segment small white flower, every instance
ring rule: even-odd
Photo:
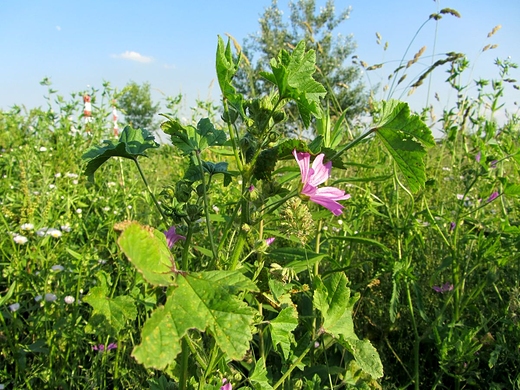
[[[52,302],[56,300],[57,298],[57,296],[55,294],[51,293],[46,293],[44,299],[48,302]]]
[[[53,228],[47,230],[46,234],[51,236],[55,238],[58,238],[62,236],[62,232],[60,230]]]
[[[65,268],[61,265],[55,265],[51,267],[51,270],[54,271],[58,272],[59,271],[63,271],[64,269]]]
[[[75,185],[79,184],[78,183],[78,180],[76,179],[75,179],[71,182]]]
[[[18,303],[14,303],[10,305],[9,304],[9,308],[12,312],[16,312],[20,308],[20,304]]]
[[[456,194],[457,199],[460,200],[464,199],[464,195],[462,194]]]
[[[114,182],[108,182],[106,183],[108,187],[111,187],[116,186],[116,183]]]
[[[55,174],[54,176],[55,178],[59,178],[63,175],[59,172]]]
[[[340,219],[336,222],[340,225],[344,224],[343,223],[343,220]]]
[[[41,296],[43,295],[38,295],[33,299],[37,302],[41,301],[43,297]]]
[[[26,243],[27,243],[28,240],[27,237],[26,237],[22,235],[15,235],[13,238],[13,239],[17,244],[22,245]]]
[[[80,208],[76,209],[76,213],[79,214],[83,213],[82,212],[82,210],[83,209]]]
[[[33,191],[33,195],[37,196],[41,194],[40,193],[39,191]]]
[[[32,230],[34,229],[34,225],[30,223],[25,223],[21,225],[21,230],[28,231]]]
[[[78,178],[78,174],[73,173],[69,172],[67,172],[66,175],[68,178]]]
[[[63,232],[67,232],[67,233],[71,231],[71,227],[68,223],[64,225],[60,225],[62,226],[60,227]]]
[[[74,303],[75,299],[75,298],[71,296],[67,296],[64,298],[64,302],[69,305]]]
[[[42,152],[46,152],[47,150],[47,148],[43,146],[39,148],[39,151]]]
[[[52,184],[50,184],[49,187],[51,189],[55,189],[56,187],[56,185]]]
[[[107,206],[102,209],[106,212],[110,211],[110,207]]]
[[[219,208],[215,205],[211,208],[216,212],[214,213],[218,213],[219,212]]]
[[[41,237],[45,236],[48,230],[48,227],[44,227],[39,229],[36,231],[36,234],[40,237]]]
[[[127,207],[129,210],[132,209],[132,205],[128,205]]]
[[[443,171],[447,171],[447,172],[451,171],[451,168],[447,167],[443,167],[442,169]]]

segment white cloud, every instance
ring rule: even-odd
[[[153,61],[153,58],[151,57],[144,56],[137,52],[131,51],[125,51],[124,53],[116,55],[113,55],[114,58],[118,58],[144,63],[149,63]]]
[[[61,27],[60,26],[56,26],[56,30],[61,31]]]

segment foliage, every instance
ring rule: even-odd
[[[83,90],[66,103],[49,90],[49,108],[24,112],[21,107],[0,114],[0,189],[2,196],[0,222],[7,233],[0,238],[0,383],[7,388],[123,388],[127,389],[220,388],[224,382],[241,389],[426,388],[519,388],[520,300],[519,271],[519,120],[512,114],[503,125],[496,122],[502,92],[516,65],[509,61],[497,61],[500,74],[489,91],[483,86],[474,101],[461,94],[459,102],[438,121],[445,136],[434,143],[428,126],[404,103],[391,100],[374,105],[372,121],[353,139],[340,115],[338,119],[322,106],[321,92],[309,65],[320,56],[304,43],[277,53],[266,75],[275,90],[259,99],[244,98],[234,83],[237,56],[232,53],[230,44],[218,39],[216,67],[223,96],[223,121],[196,117],[188,126],[170,114],[163,125],[173,144],[157,146],[147,130],[127,126],[118,140],[100,142],[110,134],[107,115],[114,95],[108,84],[103,92],[91,91],[96,110],[88,134],[81,120]],[[303,181],[292,151],[324,156],[324,162],[309,174],[328,176],[327,186],[347,187],[351,195],[340,218],[301,195]],[[302,122],[321,116],[316,137],[310,141],[283,138],[281,115],[291,103],[300,108]],[[165,238],[172,225],[176,228],[176,244]],[[80,118],[56,116],[56,112],[74,114]],[[452,78],[452,88],[466,89]],[[81,172],[93,175],[87,182]]]
[[[271,6],[266,8],[260,19],[260,35],[252,35],[244,42],[242,54],[245,58],[241,63],[241,67],[236,77],[237,90],[249,98],[259,97],[269,93],[270,86],[261,76],[269,69],[270,61],[277,57],[280,50],[294,49],[302,40],[308,49],[313,49],[317,54],[315,63],[317,71],[313,77],[327,92],[324,105],[329,108],[332,118],[344,114],[349,122],[365,110],[366,95],[360,80],[360,73],[357,67],[346,64],[347,59],[353,54],[355,45],[351,37],[344,37],[336,33],[336,28],[348,19],[350,14],[349,8],[336,14],[335,1],[329,0],[317,13],[315,0],[300,0],[290,3],[289,25],[283,18],[283,14],[278,5],[277,0],[273,0]],[[292,115],[291,122],[297,119]]]
[[[116,103],[117,107],[121,110],[125,117],[125,122],[132,127],[146,129],[150,131],[155,130],[154,119],[155,116],[159,111],[160,104],[152,101],[149,83],[144,83],[140,85],[135,82],[131,81],[123,89],[119,95]]]

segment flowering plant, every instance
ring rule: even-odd
[[[223,103],[222,126],[217,126],[208,118],[201,119],[196,125],[186,125],[166,114],[162,127],[175,149],[186,161],[185,173],[180,181],[164,189],[158,199],[151,190],[138,161],[149,149],[158,147],[150,133],[129,127],[124,128],[118,143],[106,142],[105,146],[92,148],[83,156],[87,161],[86,173],[90,176],[111,157],[118,156],[134,161],[162,220],[163,232],[130,220],[117,227],[121,232],[118,242],[121,249],[149,284],[163,289],[162,305],[156,308],[142,328],[140,344],[133,349],[132,357],[147,367],[163,370],[178,365],[180,387],[185,389],[188,382],[214,383],[214,373],[227,367],[226,375],[242,372],[235,377],[258,388],[277,388],[287,381],[304,377],[294,371],[316,346],[333,343],[343,356],[347,352],[366,380],[376,380],[383,375],[382,363],[376,350],[368,339],[360,340],[353,328],[353,307],[359,296],[351,294],[346,273],[330,264],[328,274],[322,274],[322,264],[328,256],[320,247],[323,224],[330,218],[305,200],[327,208],[335,218],[343,214],[345,206],[339,202],[352,197],[336,186],[321,186],[332,178],[332,169],[345,169],[344,153],[374,134],[395,160],[412,192],[424,186],[424,148],[434,143],[428,128],[417,116],[411,116],[407,104],[392,101],[382,103],[376,124],[358,137],[341,143],[341,126],[317,128],[316,138],[310,142],[286,137],[282,131],[288,102],[296,103],[304,127],[310,127],[313,118],[323,118],[326,114],[319,104],[327,90],[314,79],[316,54],[302,42],[290,53],[284,50],[271,63],[271,71],[261,75],[275,87],[270,95],[248,100],[235,89],[232,80],[239,67],[239,57],[233,55],[230,45],[219,38],[216,65]],[[215,206],[218,190],[232,184],[236,198]],[[97,290],[84,298],[87,303],[104,311],[99,301],[105,292]],[[267,360],[282,362],[284,370],[267,372]],[[237,363],[253,351],[255,358],[242,370]],[[310,305],[309,317],[296,310],[302,300]],[[300,174],[300,185],[293,180],[296,167],[289,162],[295,157]],[[206,161],[207,156],[231,156],[219,162]],[[221,388],[231,389],[231,384],[226,379]],[[266,301],[273,308],[264,312]]]

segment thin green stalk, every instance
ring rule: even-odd
[[[211,250],[213,255],[213,258],[210,264],[214,264],[218,258],[218,254],[216,246],[214,241],[213,232],[211,228],[211,225],[209,209],[209,202],[207,193],[206,184],[204,178],[204,171],[201,158],[200,157],[200,152],[196,151],[195,154],[202,179],[203,183],[203,198],[204,210],[207,227],[208,237],[210,241]]]
[[[187,223],[188,229],[182,253],[182,268],[180,268],[184,271],[188,271],[189,263],[189,253],[190,245],[193,233],[193,226],[191,222]]]
[[[355,139],[348,144],[338,150],[330,159],[330,160],[334,160],[336,158],[340,156],[346,151],[350,149],[358,144],[364,139],[368,137],[370,135],[378,130],[378,128],[376,127],[369,130],[365,133]]]
[[[190,336],[187,334],[182,338],[181,345],[182,350],[181,355],[181,371],[179,380],[180,390],[186,390],[188,387],[189,373],[188,375],[189,361],[189,348],[188,344],[185,339],[185,338]]]
[[[231,139],[231,143],[234,155],[238,170],[243,173],[243,162],[238,151],[236,137],[235,132],[233,128],[231,122],[230,124],[228,120],[227,126],[228,124],[228,131]],[[229,113],[229,108],[228,104],[227,99],[223,100],[225,114],[226,113]]]
[[[298,366],[308,353],[314,344],[317,339],[313,339],[311,342],[297,359],[293,363],[273,387],[274,390],[275,390],[279,387],[284,383],[285,379],[287,379],[294,369]]]
[[[152,191],[144,174],[141,168],[137,158],[132,159],[135,163],[142,179],[148,191],[151,196],[154,203],[157,209],[161,215],[164,220],[166,221],[168,220],[161,207]]]
[[[414,346],[413,350],[414,356],[414,371],[413,375],[414,379],[414,389],[419,390],[419,353],[420,339],[415,318],[413,304],[412,300],[409,286],[409,282],[407,280],[406,284],[407,302],[409,307],[414,335]]]

